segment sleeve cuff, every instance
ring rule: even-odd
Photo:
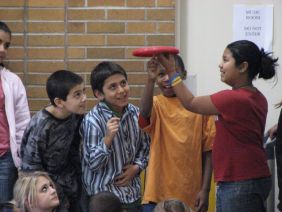
[[[143,117],[140,113],[138,119],[138,123],[140,127],[140,128],[144,128],[150,124],[150,119],[148,118]]]

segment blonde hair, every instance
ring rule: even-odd
[[[177,199],[170,199],[158,203],[154,209],[154,212],[191,212],[191,210],[187,207],[185,203]]]
[[[46,172],[40,171],[34,171],[36,172],[29,173],[25,173],[21,176],[19,178],[16,182],[13,190],[14,200],[15,203],[17,208],[19,208],[21,212],[25,212],[29,211],[27,206],[33,205],[37,205],[36,199],[37,193],[36,184],[37,186],[38,178],[40,177],[44,177],[54,184],[52,180]]]

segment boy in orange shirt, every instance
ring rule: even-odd
[[[214,117],[195,114],[190,112],[184,108],[174,92],[168,77],[164,69],[158,62],[156,58],[152,58],[148,63],[148,77],[141,100],[139,123],[140,127],[151,135],[150,157],[148,166],[146,170],[146,175],[145,190],[143,200],[143,211],[147,212],[152,211],[156,204],[167,199],[176,198],[186,203],[192,209],[196,211],[207,211],[210,186],[212,171],[211,152],[212,148],[212,142],[215,135],[215,126]],[[176,65],[177,70],[182,79],[186,79],[186,69],[180,56],[175,55]],[[163,94],[153,97],[154,86],[156,82],[162,93]]]

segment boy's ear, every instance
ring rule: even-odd
[[[54,100],[54,102],[56,106],[56,107],[61,108],[63,108],[63,100],[59,98],[56,97]]]
[[[187,71],[185,70],[184,69],[181,73],[181,77],[184,81],[187,77]]]
[[[94,90],[93,93],[96,98],[100,101],[103,101],[104,99],[104,94],[98,90]]]

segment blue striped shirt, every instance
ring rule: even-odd
[[[138,173],[127,186],[119,187],[114,184],[114,179],[122,173],[122,169],[125,165],[132,164],[137,164],[140,169],[145,169],[147,165],[149,154],[149,144],[150,140],[148,135],[141,131],[138,125],[138,108],[129,103],[120,120],[120,126],[118,131],[114,138],[110,147],[106,146],[104,142],[104,138],[107,131],[107,121],[115,115],[113,113],[104,102],[100,102],[86,115],[81,125],[81,132],[83,140],[82,165],[82,170],[83,174],[82,179],[88,195],[93,195],[101,191],[111,191],[119,197],[122,203],[131,203],[137,200],[141,197],[141,185],[140,176]]]

